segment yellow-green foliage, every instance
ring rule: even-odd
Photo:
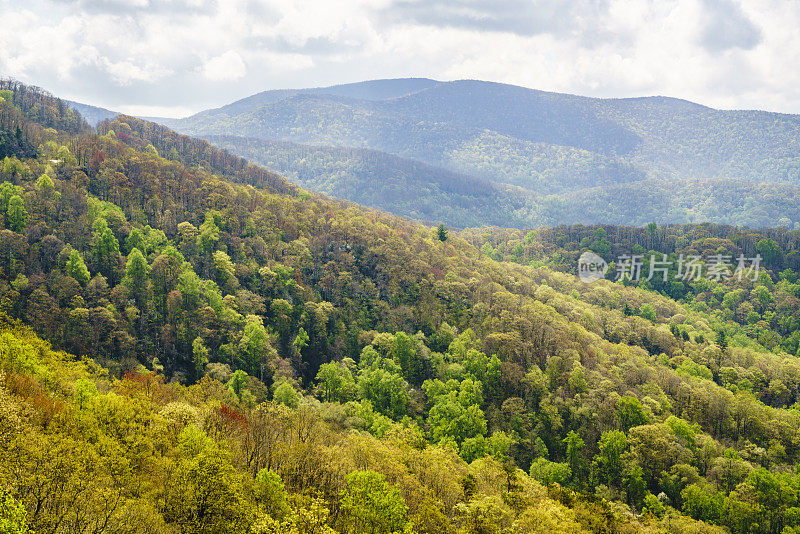
[[[220,384],[208,378],[191,387],[165,384],[159,376],[146,372],[111,381],[94,365],[54,351],[27,328],[5,321],[2,327],[2,378],[0,385],[0,483],[5,489],[2,521],[15,522],[12,532],[88,531],[101,532],[345,532],[586,532],[599,522],[610,528],[645,526],[655,518],[634,524],[626,514],[592,515],[598,506],[562,489],[554,496],[523,472],[507,468],[489,457],[467,466],[452,449],[427,445],[415,426],[395,424],[383,440],[330,423],[325,407],[307,401],[296,409],[268,402],[247,409]]]

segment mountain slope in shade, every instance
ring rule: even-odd
[[[91,126],[96,126],[101,122],[105,120],[112,120],[119,115],[119,113],[105,108],[90,105],[73,101],[65,101],[66,104],[72,109],[80,113]]]
[[[280,173],[304,188],[426,222],[445,222],[449,225],[459,227],[478,226],[486,224],[516,227],[525,226],[530,222],[514,214],[525,208],[525,200],[530,194],[516,187],[497,184],[416,161],[373,150],[324,146],[310,146],[287,142],[227,136],[210,136],[209,141]]]
[[[512,185],[497,184],[416,161],[366,149],[302,145],[294,143],[227,136],[211,136],[210,141],[254,162],[275,170],[305,188],[404,216],[431,222],[442,221],[455,227],[490,225],[517,227],[579,223],[588,224],[624,221],[639,225],[651,222],[717,222],[759,227],[792,224],[781,220],[800,221],[800,186],[789,184],[768,184],[726,179],[690,180],[678,182],[654,179],[626,182],[543,195]]]

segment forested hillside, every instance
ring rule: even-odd
[[[626,285],[640,287],[684,303],[690,308],[736,323],[735,330],[724,330],[725,335],[740,331],[769,348],[780,347],[790,354],[800,355],[800,231],[777,228],[759,230],[710,224],[661,226],[651,223],[643,228],[602,225],[592,226],[563,226],[526,232],[497,228],[468,230],[461,234],[493,259],[549,268],[562,272],[577,273],[579,257],[586,252],[597,254],[609,263],[606,279],[615,280],[620,274],[617,268],[621,257],[638,255],[643,266],[643,274],[640,280],[625,280]],[[681,257],[685,262],[694,257],[702,258],[702,274],[707,275],[715,257],[728,258],[727,276],[720,276],[710,280],[705,276],[698,280],[680,278],[677,271]],[[756,280],[733,276],[739,255],[750,258],[760,255],[761,267],[768,270],[769,276],[761,272]],[[666,258],[670,264],[667,280],[658,275],[646,280],[648,267]],[[672,333],[685,338],[687,334],[675,323],[670,323]],[[639,310],[628,308],[627,314],[640,314]]]
[[[686,291],[680,301],[649,288],[602,281],[588,285],[560,269],[553,255],[564,248],[623,245],[599,233],[553,229],[554,243],[537,234],[463,235],[311,194],[218,148],[124,115],[90,133],[70,113],[49,115],[50,124],[39,126],[34,108],[12,105],[35,155],[4,158],[0,188],[0,386],[0,507],[17,532],[320,532],[519,533],[550,532],[795,532],[800,526],[798,494],[800,369],[791,339],[797,340],[795,238],[786,231],[731,242],[749,255],[752,247],[772,253],[760,277],[746,285]],[[645,251],[680,246],[651,226]],[[19,86],[55,111],[59,100]],[[746,301],[758,316],[742,322],[736,314]],[[522,263],[502,262],[505,245]],[[730,315],[724,301],[737,303]]]

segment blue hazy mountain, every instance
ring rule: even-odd
[[[276,171],[303,178],[298,180],[313,189],[335,174],[338,186],[316,189],[413,217],[426,198],[403,197],[405,208],[388,207],[389,190],[381,192],[382,172],[414,160],[428,165],[413,183],[436,174],[446,181],[449,172],[499,185],[498,191],[513,191],[528,203],[526,222],[587,222],[606,211],[611,223],[625,224],[635,222],[628,214],[650,212],[649,206],[635,207],[636,198],[647,203],[656,193],[669,206],[684,206],[688,198],[699,205],[662,214],[671,222],[687,222],[699,214],[721,222],[760,224],[783,212],[770,203],[770,183],[786,184],[779,190],[793,201],[800,183],[800,116],[767,112],[719,110],[680,99],[664,97],[603,99],[541,91],[511,85],[471,80],[447,82],[415,78],[371,81],[320,88],[265,91],[235,102],[182,119],[160,119],[162,123],[190,135],[204,137],[225,135],[227,148],[260,163],[283,161]],[[739,212],[722,207],[716,194],[730,179],[732,191],[750,191],[754,196],[743,199]],[[314,164],[271,153],[288,150],[274,141],[307,146],[303,151],[313,155]],[[358,158],[357,170],[344,171],[352,161],[350,149],[370,150],[370,158]],[[368,177],[375,195],[353,196]],[[551,199],[558,198],[556,213],[531,212],[553,204]],[[518,224],[520,209],[506,215],[509,223]],[[384,153],[388,161],[378,163]],[[604,191],[626,194],[598,194]]]

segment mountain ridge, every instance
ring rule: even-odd
[[[353,99],[352,95],[329,95],[325,88],[281,94],[282,98],[243,110],[238,108],[220,108],[212,115],[203,113],[170,122],[171,127],[194,136],[231,135],[320,146],[325,145],[376,150],[498,183],[514,183],[540,196],[624,182],[654,179],[674,181],[720,179],[744,180],[756,183],[787,183],[800,186],[800,116],[752,110],[719,110],[685,100],[663,96],[605,99],[535,90],[507,84],[469,80],[449,82],[426,82],[421,90],[382,100]],[[625,225],[628,220],[609,221]]]
[[[761,186],[741,187],[740,180],[754,184],[790,183],[790,198],[800,203],[796,188],[800,183],[800,116],[753,110],[720,110],[675,97],[655,96],[606,99],[543,91],[506,84],[476,80],[438,81],[425,78],[375,80],[327,87],[265,91],[183,119],[154,119],[172,128],[195,137],[232,136],[251,139],[227,146],[235,152],[248,146],[240,155],[266,163],[271,142],[294,143],[317,155],[315,161],[331,161],[332,167],[315,164],[316,176],[303,179],[306,185],[330,180],[331,173],[352,182],[342,188],[352,192],[365,176],[363,168],[344,177],[341,165],[352,160],[334,162],[333,155],[349,151],[372,150],[371,162],[382,152],[386,161],[375,165],[371,186],[378,194],[373,198],[324,189],[320,191],[410,217],[431,214],[424,192],[453,172],[504,186],[509,183],[531,193],[523,199],[564,195],[561,220],[548,215],[520,217],[518,209],[504,214],[507,224],[516,226],[596,221],[587,217],[577,222],[574,216],[601,212],[605,208],[616,217],[605,222],[621,224],[641,223],[625,204],[630,197],[602,195],[605,203],[585,204],[603,186],[619,193],[621,184],[639,183],[639,190],[653,181],[668,199],[667,204],[681,204],[684,191],[710,209],[700,213],[723,213],[721,222],[763,224],[776,210]],[[431,181],[406,206],[390,206],[381,202],[379,168],[397,168],[395,157],[424,163]],[[691,189],[710,179],[719,191],[719,180],[730,180],[729,187],[756,195],[738,211],[729,213],[717,206],[712,191],[702,198],[702,189]],[[276,171],[292,174],[307,161],[288,162]],[[443,215],[442,222],[462,227],[466,217]],[[669,211],[675,222],[692,222],[679,211]],[[503,218],[471,219],[489,225],[502,222]],[[530,202],[525,210],[533,215],[542,203]],[[263,139],[264,145],[256,150],[252,139]],[[577,192],[581,202],[571,202],[570,195]],[[643,191],[637,191],[633,198],[648,198]],[[501,193],[495,201],[508,208]],[[676,184],[673,189],[662,187],[664,181]],[[431,168],[440,169],[438,177],[431,175]],[[322,146],[332,147],[323,158]],[[800,219],[792,215],[792,223],[800,224]]]

